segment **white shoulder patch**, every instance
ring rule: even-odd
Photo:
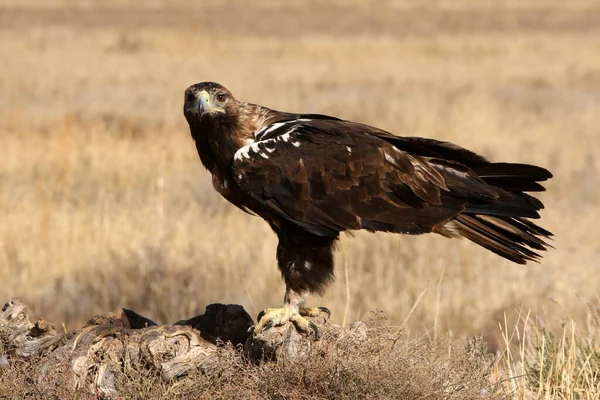
[[[293,130],[303,123],[312,121],[312,119],[300,118],[302,119],[291,120],[280,122],[273,123],[262,127],[254,133],[255,140],[260,140],[264,136],[270,133],[287,125],[291,125]]]
[[[246,139],[246,145],[237,150],[234,156],[234,160],[250,159],[254,155],[258,155],[265,159],[269,159],[270,155],[276,151],[278,145],[282,145],[283,143],[290,144],[297,148],[301,146],[297,130],[302,124],[300,123],[311,121],[311,119],[300,119],[275,123],[266,126],[255,132],[255,139]],[[287,125],[291,125],[283,134],[264,140],[260,139],[268,134]]]
[[[256,131],[254,136],[258,141],[264,135],[265,135],[289,123],[291,121],[287,121],[285,122],[280,122],[264,126],[260,130]]]
[[[234,159],[239,160],[243,158],[249,159],[251,157],[252,153],[256,153],[260,154],[263,158],[268,159],[269,157],[260,151],[262,149],[259,147],[267,142],[259,142],[261,141],[256,142],[252,141],[252,143],[246,145],[239,149],[234,155]]]

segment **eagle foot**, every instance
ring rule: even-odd
[[[293,313],[289,308],[283,307],[285,308],[271,308],[260,312],[257,318],[258,322],[254,327],[254,333],[258,334],[273,327],[284,325],[289,322],[293,323],[298,332],[307,334],[312,332],[312,333],[317,340],[320,336],[319,331],[316,325],[304,317],[316,317],[321,315],[321,313],[326,313],[329,317],[331,313],[326,307],[300,308],[298,313]]]

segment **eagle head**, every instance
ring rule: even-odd
[[[195,142],[197,150],[204,165],[213,173],[217,169],[225,169],[231,162],[236,151],[245,145],[248,138],[252,138],[257,128],[254,119],[247,116],[255,111],[255,107],[236,100],[229,90],[217,83],[211,82],[203,82],[192,85],[186,89],[185,93],[183,111],[190,128],[191,135]]]
[[[238,115],[238,103],[229,90],[217,83],[211,82],[203,82],[192,85],[185,90],[184,107],[184,114],[187,120],[190,125],[198,125],[205,121],[217,122],[226,120]]]

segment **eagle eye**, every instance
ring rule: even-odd
[[[216,100],[220,103],[222,103],[226,101],[227,97],[228,96],[224,93],[220,93],[216,95]]]

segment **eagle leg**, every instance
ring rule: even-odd
[[[260,312],[257,318],[258,322],[254,328],[254,333],[257,334],[274,326],[282,326],[291,321],[300,333],[307,333],[312,332],[317,339],[319,335],[317,326],[305,317],[315,317],[320,316],[322,312],[326,313],[328,317],[332,314],[326,307],[316,307],[308,308],[303,306],[305,302],[307,294],[297,292],[287,288],[283,308],[270,308]]]

